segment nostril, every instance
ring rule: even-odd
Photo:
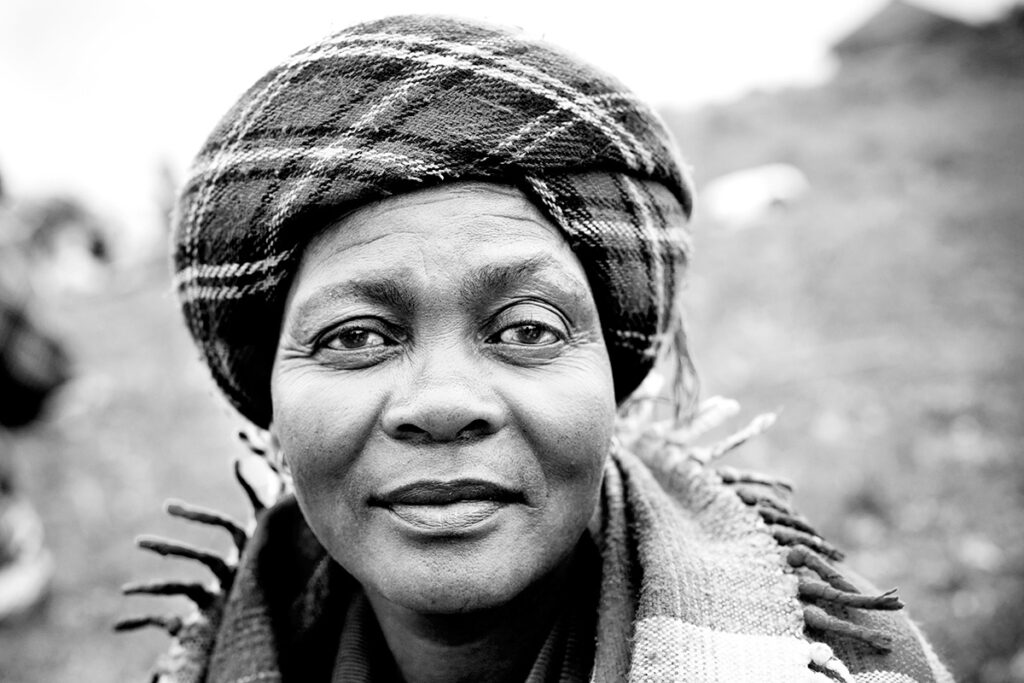
[[[481,419],[475,419],[460,428],[456,429],[446,428],[446,425],[431,425],[432,428],[422,427],[410,422],[400,423],[392,432],[396,438],[429,442],[443,442],[455,440],[468,440],[488,435],[496,431],[488,420]]]
[[[466,439],[486,435],[495,431],[487,421],[483,419],[475,419],[458,431],[457,438]]]
[[[411,423],[404,423],[399,425],[394,429],[398,436],[407,437],[421,437],[426,435],[429,433],[424,429],[419,427]]]
[[[415,387],[405,396],[399,396],[384,409],[381,418],[381,427],[391,438],[421,442],[434,442],[439,443],[478,438],[497,433],[505,422],[504,407],[498,398],[481,397],[479,391],[469,391],[463,383],[447,382]]]

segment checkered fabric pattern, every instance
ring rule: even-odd
[[[594,683],[708,682],[715,683],[954,683],[952,678],[914,624],[902,612],[827,604],[839,595],[810,597],[800,590],[801,574],[786,557],[800,545],[814,534],[783,544],[765,520],[713,471],[696,461],[663,452],[649,463],[622,449],[613,448],[605,467],[602,499],[590,533],[600,556],[600,585],[596,608],[596,648],[590,680]],[[331,675],[311,676],[309,670],[333,665],[340,629],[345,643],[362,636],[357,624],[338,620],[353,592],[354,581],[327,557],[307,526],[293,497],[287,496],[262,517],[243,555],[210,650],[198,650],[193,665],[204,674],[166,680],[238,683],[325,680]],[[581,664],[571,653],[547,664],[543,680],[571,681]],[[343,681],[363,681],[363,662],[358,654],[346,649]],[[805,614],[821,603],[836,615],[826,629],[815,628]],[[822,562],[833,581],[854,580],[847,568]],[[867,631],[883,636],[889,645],[882,650],[852,635]],[[572,581],[587,581],[576,566]],[[874,588],[859,582],[859,590],[873,592]],[[766,484],[762,493],[778,486]]]
[[[301,51],[272,70],[247,91],[216,128],[196,158],[181,194],[175,217],[175,283],[188,325],[219,385],[240,412],[261,427],[271,421],[269,379],[284,299],[303,247],[315,232],[355,207],[392,195],[455,180],[485,180],[518,186],[563,233],[588,275],[603,325],[619,401],[636,389],[678,321],[676,299],[689,248],[685,228],[691,209],[691,189],[669,133],[655,113],[613,79],[550,46],[498,28],[442,17],[404,16],[353,26]]]

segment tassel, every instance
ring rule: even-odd
[[[241,429],[237,434],[238,437],[247,448],[255,455],[263,457],[266,455],[266,449],[256,444],[255,439],[247,432]]]
[[[142,536],[137,539],[137,544],[140,548],[154,552],[163,556],[170,556],[196,560],[208,568],[216,577],[221,586],[225,588],[231,585],[234,577],[234,569],[223,559],[212,552],[200,549],[190,545],[152,536]]]
[[[856,587],[809,547],[801,545],[796,545],[791,547],[787,556],[788,563],[795,568],[804,567],[813,571],[835,588],[850,593],[859,593]]]
[[[189,504],[181,501],[172,500],[165,503],[165,511],[172,516],[207,525],[220,527],[228,531],[231,536],[237,551],[241,553],[248,540],[248,534],[240,524],[226,515],[216,511]]]
[[[728,419],[739,413],[740,408],[739,403],[734,400],[718,396],[704,400],[699,406],[695,416],[675,429],[665,430],[664,440],[677,445],[685,447],[693,443],[696,439],[722,424]],[[677,421],[670,421],[676,424],[681,424]]]
[[[183,623],[181,618],[173,615],[169,616],[162,616],[148,615],[148,616],[124,618],[116,622],[113,629],[118,632],[132,631],[146,627],[153,626],[160,628],[164,630],[173,637],[177,635],[182,629]]]
[[[705,465],[720,458],[755,436],[765,431],[775,423],[776,415],[772,413],[766,413],[757,416],[745,427],[708,448],[694,449],[691,454],[691,458]]]
[[[250,483],[243,475],[240,460],[235,460],[233,467],[236,480],[242,488],[256,516],[266,509],[266,506]]]
[[[770,525],[769,528],[776,541],[785,546],[804,545],[834,561],[841,561],[844,556],[840,551],[822,538],[818,536],[783,526],[775,525]]]
[[[875,610],[885,610],[890,611],[902,609],[904,605],[899,598],[895,588],[876,596],[870,596],[859,593],[842,591],[826,583],[815,580],[805,576],[798,576],[798,595],[802,600],[819,601],[827,602],[842,606]]]
[[[768,476],[753,472],[745,471],[730,467],[720,467],[715,470],[724,483],[732,485],[737,484],[755,484],[765,486],[772,488],[781,488],[790,494],[793,490],[793,485],[789,482],[783,479]]]
[[[832,677],[837,679],[843,683],[856,683],[854,678],[845,665],[840,659],[836,657],[830,647],[823,643],[813,643],[811,646],[811,664],[816,667],[822,670]]]
[[[775,525],[784,526],[816,536],[818,536],[817,532],[811,527],[807,521],[794,514],[786,513],[770,507],[757,508],[757,512],[761,515],[762,519],[770,526]]]
[[[756,489],[752,486],[740,485],[731,485],[732,489],[745,504],[752,507],[765,508],[770,508],[778,511],[784,514],[790,514],[790,508],[772,494],[765,492],[762,488]]]
[[[189,598],[196,607],[184,617],[157,615],[120,619],[114,626],[116,632],[130,631],[149,626],[156,626],[168,632],[173,638],[170,650],[158,660],[151,681],[174,681],[178,683],[197,683],[203,680],[210,650],[222,616],[225,600],[236,573],[236,558],[222,558],[212,552],[181,543],[155,537],[141,537],[137,540],[139,547],[162,555],[196,560],[208,568],[217,578],[217,585],[205,585],[200,583],[168,580],[125,584],[122,590],[126,594],[181,596]],[[219,512],[179,501],[168,501],[164,510],[173,517],[223,529],[231,536],[237,556],[242,554],[249,538],[249,531],[229,516]],[[242,471],[240,460],[234,462],[234,473],[256,515],[266,507]],[[247,435],[241,435],[255,453],[258,449]]]
[[[199,582],[163,581],[157,581],[128,583],[122,586],[122,594],[127,595],[134,595],[138,594],[170,596],[175,595],[181,595],[190,599],[200,611],[206,609],[213,604],[218,594]]]
[[[803,611],[805,624],[807,628],[835,633],[852,638],[868,645],[880,652],[885,653],[892,650],[892,637],[878,630],[857,625],[830,615],[821,608],[814,605],[804,605]]]

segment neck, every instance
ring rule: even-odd
[[[421,614],[392,603],[378,594],[366,593],[394,660],[406,683],[421,683],[479,681],[485,683],[506,683],[525,680],[553,624],[566,600],[571,558],[542,580],[506,604],[490,609],[455,615]]]

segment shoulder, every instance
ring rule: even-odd
[[[856,680],[885,681],[910,681],[950,683],[954,680],[916,624],[912,620],[905,609],[889,610],[856,608],[833,600],[809,597],[804,599],[808,637],[829,646],[834,656],[842,662]],[[854,586],[858,594],[864,596],[876,596],[882,594],[877,587],[844,564],[837,563],[835,569]],[[848,630],[872,634],[870,640],[849,635]]]
[[[895,590],[882,591],[843,562],[843,553],[818,533],[791,503],[791,486],[777,479],[729,468],[709,472],[709,478],[720,480],[722,487],[733,492],[751,510],[758,514],[785,558],[785,570],[797,577],[797,594],[804,614],[805,634],[809,640],[828,647],[819,650],[822,668],[842,670],[853,680],[880,683],[884,681],[951,683],[953,679],[915,623],[909,617]]]
[[[780,478],[717,465],[724,456],[773,424],[774,414],[759,415],[743,429],[707,446],[697,444],[701,437],[738,411],[738,404],[724,399],[710,399],[702,403],[696,414],[685,424],[651,422],[642,414],[624,422],[622,441],[650,471],[661,491],[675,502],[673,521],[695,527],[702,534],[718,543],[738,529],[749,539],[745,546],[760,555],[745,555],[744,565],[754,562],[775,568],[764,580],[783,587],[775,599],[785,602],[785,610],[792,615],[792,635],[810,644],[812,668],[837,680],[869,683],[945,682],[953,680],[915,624],[907,616],[895,590],[882,592],[843,563],[843,553],[825,538],[792,505],[792,487]]]

